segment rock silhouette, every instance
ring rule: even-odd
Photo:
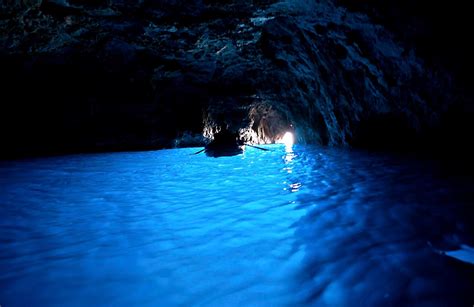
[[[361,4],[355,1],[172,1],[82,0],[17,2],[1,1],[0,65],[2,69],[2,88],[1,137],[4,145],[3,156],[14,156],[84,151],[121,150],[191,146],[202,146],[224,125],[237,132],[242,140],[249,143],[272,143],[291,127],[298,142],[392,150],[460,147],[471,130],[472,96],[464,86],[469,65],[467,51],[450,52],[448,47],[435,49],[444,43],[460,43],[449,33],[463,33],[460,23],[446,27],[446,32],[436,40],[430,37],[439,26],[433,21],[443,11],[440,6],[435,16],[422,10],[422,4],[416,1],[418,15],[414,15],[407,3]],[[462,11],[460,6],[450,13]]]

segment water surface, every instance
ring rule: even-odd
[[[0,305],[5,306],[265,306],[402,306],[471,306],[474,302],[474,266],[470,261],[474,244],[472,199],[469,186],[439,175],[433,165],[396,157],[315,147],[294,146],[293,150],[275,145],[270,153],[251,148],[242,155],[233,157],[209,158],[204,155],[189,155],[199,149],[183,149],[142,152],[77,155],[5,162],[0,162]]]

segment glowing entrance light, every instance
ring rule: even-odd
[[[286,132],[282,138],[280,139],[279,143],[281,143],[285,144],[286,147],[291,147],[294,143],[294,138],[292,133],[290,132]]]

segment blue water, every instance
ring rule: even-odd
[[[292,150],[275,144],[268,153],[250,147],[242,156],[209,158],[204,155],[191,155],[197,148],[142,152],[76,155],[5,162],[0,163],[0,302],[1,307],[24,306],[366,306],[470,306],[474,305],[473,224],[472,200],[470,186],[438,174],[433,165],[404,158],[325,148],[296,146]]]

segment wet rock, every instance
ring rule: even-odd
[[[204,147],[207,141],[205,137],[200,133],[196,134],[191,134],[187,132],[185,132],[185,133],[174,140],[174,147]]]
[[[249,143],[273,143],[287,130],[295,131],[297,141],[336,146],[354,146],[397,150],[436,143],[436,135],[451,126],[458,113],[472,114],[471,95],[459,88],[455,72],[432,58],[427,59],[406,36],[401,36],[393,26],[376,17],[387,13],[380,9],[375,13],[343,1],[255,1],[251,3],[242,1],[130,1],[44,0],[40,4],[1,3],[12,11],[1,18],[0,27],[5,35],[0,38],[0,59],[4,73],[1,81],[5,88],[4,97],[16,97],[27,102],[25,107],[9,106],[2,116],[2,137],[11,141],[8,146],[14,152],[34,152],[35,148],[50,147],[67,150],[104,150],[108,148],[185,146],[201,142],[190,140],[200,134],[210,138],[223,126],[238,133]],[[27,134],[9,135],[10,126],[32,127]],[[469,129],[468,124],[461,129],[450,129],[445,136]],[[20,93],[14,89],[19,85],[29,90]]]

